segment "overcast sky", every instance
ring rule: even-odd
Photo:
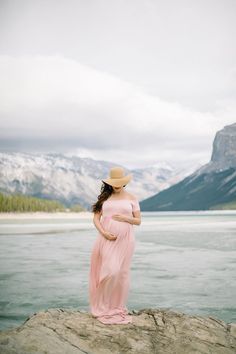
[[[34,0],[24,1],[0,0],[0,151],[57,152],[110,161],[128,168],[144,167],[164,161],[175,165],[184,166],[208,162],[211,156],[213,140],[216,132],[225,126],[236,122],[236,105],[235,101],[236,87],[236,0],[230,0],[82,0]]]

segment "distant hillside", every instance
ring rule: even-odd
[[[213,149],[211,161],[181,181],[155,195],[140,202],[141,211],[160,211],[195,210],[205,210],[218,208],[220,209],[225,208],[229,202],[230,208],[234,208],[236,201],[236,123],[231,125],[227,126],[216,134],[213,144]]]

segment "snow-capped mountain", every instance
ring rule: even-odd
[[[223,204],[236,202],[236,123],[226,126],[221,130],[217,132],[213,142],[213,147],[211,159],[208,163],[198,169],[181,181],[160,192],[159,193],[141,201],[140,206],[142,211],[149,211],[190,210],[204,210],[218,208]]]
[[[104,161],[98,161],[91,158],[83,158],[76,156],[69,157],[63,154],[50,153],[46,154],[20,153],[17,152],[13,153],[0,153],[0,191],[10,194],[18,192],[27,195],[50,199],[55,199],[60,201],[66,206],[70,206],[75,204],[79,204],[90,211],[91,204],[96,201],[102,184],[101,179],[108,177],[110,168],[116,165],[112,162]],[[130,170],[122,166],[127,174],[132,172],[133,178],[126,188],[129,191],[135,193],[140,200],[147,198],[181,180],[199,166],[194,165],[185,170],[178,170],[166,163],[161,162],[143,169],[136,169]]]

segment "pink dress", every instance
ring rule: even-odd
[[[132,211],[140,210],[138,199],[132,200],[125,199],[115,200],[108,199],[103,202],[102,211],[102,215],[100,221],[104,229],[117,236],[116,240],[108,240],[99,233],[92,249],[90,263],[89,286],[89,298],[91,314],[104,324],[124,324],[132,322],[132,315],[128,315],[128,310],[126,306],[130,283],[130,266],[132,257],[135,247],[135,241],[133,225],[127,222],[123,222],[112,219],[111,216],[115,214],[121,214],[133,217]]]

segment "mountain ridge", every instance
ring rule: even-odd
[[[68,156],[60,153],[54,153],[40,154],[11,152],[13,153],[0,153],[0,192],[10,194],[19,193],[30,196],[56,200],[63,203],[67,208],[79,203],[84,209],[90,209],[91,204],[97,199],[97,195],[100,193],[101,179],[109,175],[109,169],[114,166],[114,163],[102,160],[95,160],[89,157]],[[161,162],[156,164],[156,166],[150,166],[146,168],[129,169],[123,168],[128,173],[132,173],[133,178],[127,187],[130,192],[135,194],[139,200],[141,200],[156,193],[166,188],[180,180],[192,170],[196,169],[196,165],[182,170],[175,168],[169,164]]]

